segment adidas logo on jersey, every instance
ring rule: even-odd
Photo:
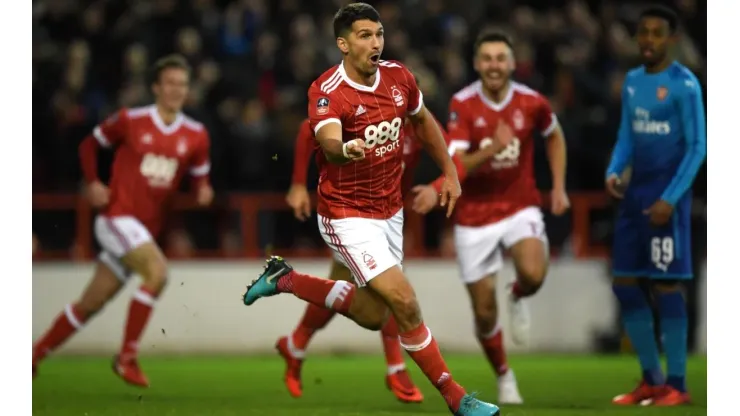
[[[474,125],[477,128],[483,128],[487,126],[487,124],[484,118],[483,117],[479,117],[475,120]]]
[[[354,114],[356,117],[366,113],[366,110],[364,106],[363,105],[359,105],[356,110],[355,114]]]

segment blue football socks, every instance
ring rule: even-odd
[[[685,383],[685,379],[687,356],[687,346],[688,324],[686,306],[685,300],[682,292],[678,291],[671,292],[656,292],[660,318],[660,324],[663,341],[664,350],[667,360],[667,384],[682,392],[686,390]]]
[[[645,295],[639,286],[627,285],[614,285],[613,290],[621,306],[622,322],[632,344],[638,355],[644,379],[649,385],[660,385],[664,383],[661,367],[658,348],[655,337],[652,311]]]

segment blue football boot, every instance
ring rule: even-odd
[[[475,392],[471,394],[466,394],[461,401],[459,409],[453,414],[456,416],[500,416],[500,410],[498,406],[476,399]]]
[[[243,298],[244,304],[248,306],[253,304],[258,298],[273,296],[279,293],[277,286],[278,281],[284,276],[294,270],[281,256],[271,256],[267,261],[262,274],[248,286]]]

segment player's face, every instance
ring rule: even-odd
[[[162,71],[158,81],[153,86],[153,90],[158,104],[163,106],[172,111],[180,111],[185,103],[189,90],[189,76],[186,70],[178,68],[169,68]]]
[[[348,51],[348,57],[355,68],[362,74],[367,76],[375,74],[378,68],[380,57],[384,47],[384,30],[382,24],[368,20],[361,20],[353,23],[352,31],[346,39]]]
[[[485,87],[490,90],[495,91],[499,90],[505,86],[514,70],[515,66],[512,51],[506,43],[502,42],[487,42],[480,45],[474,60],[474,67]]]
[[[644,17],[640,22],[637,31],[636,37],[641,56],[645,64],[649,65],[653,65],[663,61],[667,54],[669,47],[674,42],[674,37],[671,33],[669,23],[664,19],[657,17]]]

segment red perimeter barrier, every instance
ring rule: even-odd
[[[265,256],[258,243],[258,211],[288,211],[289,208],[285,202],[283,193],[251,193],[249,194],[233,194],[217,199],[211,207],[203,208],[196,206],[192,196],[182,195],[176,197],[173,208],[177,211],[200,210],[239,213],[242,239],[242,251],[238,258],[261,258]],[[94,257],[94,249],[92,231],[92,220],[95,212],[84,198],[75,194],[35,194],[32,199],[33,211],[74,211],[76,218],[76,229],[74,245],[69,251],[47,251],[40,249],[34,256],[34,260],[51,260],[68,259],[85,261]],[[593,244],[590,240],[590,214],[595,210],[607,208],[611,201],[605,193],[570,193],[572,223],[571,248],[577,258],[604,258],[608,252],[606,247]],[[407,210],[405,214],[405,241],[406,256],[410,258],[427,257],[437,257],[441,255],[440,250],[429,250],[424,247],[425,228],[422,216]],[[329,252],[325,246],[313,249],[280,250],[281,255],[288,257],[325,257]],[[200,250],[195,253],[195,258],[234,258],[223,250]],[[543,207],[549,207],[549,195],[543,194]],[[316,200],[312,194],[312,202]]]

